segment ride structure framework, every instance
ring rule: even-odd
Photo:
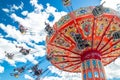
[[[109,8],[105,8],[104,6],[104,12],[102,15],[98,16],[97,17],[92,14],[92,12],[95,7],[85,7],[69,13],[61,18],[58,22],[55,23],[53,27],[52,26],[53,31],[52,35],[48,35],[46,38],[46,47],[48,57],[50,55],[51,57],[50,62],[55,66],[61,70],[65,71],[70,72],[82,73],[82,79],[85,80],[106,80],[105,72],[104,67],[105,66],[109,64],[119,57],[120,55],[119,50],[120,52],[120,33],[119,35],[120,27],[120,19],[117,12],[114,10]]]

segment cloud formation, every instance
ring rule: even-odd
[[[0,66],[0,73],[3,73],[4,71],[4,67]]]
[[[120,78],[120,72],[119,74],[120,70],[119,68],[120,66],[120,58],[117,59],[113,62],[105,67],[106,75],[108,79],[119,78]]]
[[[26,74],[24,75],[25,79],[29,80],[33,80],[35,79],[30,76]]]
[[[34,64],[36,64],[39,62],[34,58],[41,56],[39,57],[45,56],[46,52],[45,45],[38,43],[42,43],[46,38],[46,34],[44,29],[45,27],[45,22],[46,22],[50,23],[51,27],[57,20],[59,20],[61,16],[66,14],[67,13],[63,11],[59,12],[58,13],[57,9],[52,6],[51,7],[48,3],[46,8],[43,8],[42,4],[38,4],[37,1],[38,0],[31,0],[30,3],[34,8],[34,11],[30,12],[26,11],[26,10],[21,12],[21,15],[25,16],[24,18],[18,15],[18,14],[14,12],[20,9],[21,10],[22,10],[24,6],[23,2],[18,6],[14,4],[10,9],[6,8],[1,9],[8,14],[7,15],[14,21],[14,22],[26,26],[24,27],[28,29],[28,31],[25,35],[21,34],[19,30],[18,29],[19,25],[16,25],[14,26],[8,23],[6,26],[4,23],[0,23],[0,29],[4,32],[0,33],[1,36],[0,41],[0,52],[2,53],[0,57],[0,62],[5,61],[7,61],[10,65],[15,66],[17,62],[22,62],[27,63],[25,62],[29,61]],[[31,50],[30,54],[25,56],[20,53],[20,49],[15,47],[16,45],[19,46],[21,46],[27,49],[31,49]],[[13,59],[9,59],[6,55],[8,53],[14,54],[14,55]],[[51,14],[55,17],[52,23],[48,19]],[[0,71],[2,74],[4,67],[0,67],[1,71]],[[27,77],[29,77],[25,75],[25,79]],[[4,35],[2,34],[5,33]]]
[[[4,60],[6,61],[13,66],[15,66],[16,62],[22,62],[26,63],[28,61],[32,62],[34,64],[38,63],[35,58],[40,56],[41,57],[45,55],[46,54],[45,45],[39,44],[38,46],[38,43],[45,41],[46,37],[46,34],[44,30],[45,26],[45,23],[43,22],[47,22],[50,23],[51,26],[63,16],[67,14],[67,13],[63,11],[59,12],[58,12],[56,8],[52,6],[49,3],[45,5],[48,7],[44,8],[42,4],[38,4],[38,0],[31,0],[30,3],[34,8],[34,11],[30,12],[26,11],[26,10],[21,12],[21,15],[25,16],[24,18],[15,13],[14,14],[14,10],[23,9],[24,5],[22,1],[20,6],[13,5],[11,9],[3,8],[2,10],[7,13],[11,12],[13,13],[9,15],[11,19],[13,19],[14,22],[18,22],[20,24],[25,26],[25,28],[29,29],[29,30],[26,35],[21,34],[17,26],[9,25],[11,24],[5,25],[4,23],[0,23],[0,28],[7,34],[0,38],[0,53],[4,53],[0,55],[0,61]],[[58,69],[53,66],[49,66],[49,70],[53,73],[55,73],[62,77],[51,77],[45,76],[43,80],[66,80],[68,77],[72,80],[81,80],[81,74],[79,73],[71,73],[62,71]],[[119,75],[120,70],[119,69],[120,65],[119,64],[120,58],[118,58],[115,62],[105,67],[106,72],[107,76],[107,78],[111,78],[111,79],[115,77],[120,78],[120,73]],[[119,4],[118,0],[106,0],[102,0],[101,4],[103,1],[107,1],[106,2],[103,6],[110,7],[117,10],[117,9],[116,5]],[[27,55],[28,56],[24,56],[18,51],[21,49],[16,48],[15,45],[22,46],[25,48],[29,49],[29,47],[32,51],[31,54]],[[11,60],[6,57],[4,51],[15,54],[15,57]],[[26,74],[25,73],[24,77],[29,80],[34,80],[32,77]],[[54,20],[53,21],[49,21],[49,19],[48,19],[51,14],[54,16]],[[1,74],[4,70],[4,67],[0,66],[0,72]],[[12,40],[9,40],[5,38],[12,38]],[[119,74],[114,74],[114,73],[118,73]],[[31,45],[32,47],[32,48],[30,47]],[[37,53],[34,53],[35,52]]]
[[[117,10],[117,6],[120,4],[120,0],[101,0],[101,4],[102,3],[105,1],[104,5],[103,6],[111,8]]]

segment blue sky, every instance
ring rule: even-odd
[[[49,61],[47,61],[45,57],[46,53],[45,48],[46,43],[45,42],[46,34],[44,30],[45,26],[44,22],[48,22],[51,26],[52,25],[57,21],[59,20],[61,16],[65,15],[69,12],[68,11],[64,5],[63,7],[62,0],[0,0],[0,80],[35,80],[35,77],[30,74],[31,73],[26,70],[24,73],[21,74],[19,78],[16,79],[15,77],[11,76],[10,75],[14,68],[19,67],[26,65],[28,69],[30,67],[37,63],[39,63],[39,68],[42,69],[44,70],[42,71],[48,70],[41,76],[43,79],[44,80],[66,80],[66,77],[67,79],[69,75],[69,79],[73,80],[73,79],[77,80],[81,80],[81,74],[76,73],[70,73],[59,70],[53,66],[52,65]],[[71,0],[72,6],[74,10],[75,10],[81,7],[91,6],[95,6],[98,5],[104,1],[106,1],[105,6],[115,9],[117,9],[115,5],[120,4],[120,0]],[[116,61],[109,65],[105,67],[106,71],[107,79],[110,80],[120,80],[120,68],[119,70],[120,65],[120,61],[119,57]],[[19,53],[19,49],[15,47],[15,45],[22,46],[25,48],[30,49],[31,49],[31,54],[24,56]],[[19,23],[23,25],[27,28],[29,29],[29,30],[26,35],[21,34],[18,29]],[[15,55],[13,59],[11,60],[6,57],[4,51],[6,51],[9,53],[14,53]],[[33,34],[32,36],[30,33],[31,31]],[[114,68],[113,66],[114,64]]]

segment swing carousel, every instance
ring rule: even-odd
[[[47,27],[48,28],[45,28],[48,33],[47,37],[46,38],[46,45],[47,57],[48,59],[53,65],[61,70],[69,72],[82,73],[82,80],[106,80],[105,72],[104,67],[112,62],[120,56],[120,19],[118,13],[114,10],[109,8],[103,7],[101,4],[100,6],[92,7],[88,7],[80,8],[77,10],[71,12],[64,16],[57,22],[51,28],[48,24]],[[68,5],[68,3],[64,4],[67,5]]]

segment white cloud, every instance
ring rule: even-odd
[[[52,24],[52,25],[57,21],[63,16],[67,14],[67,13],[63,11],[59,12],[55,12],[58,10],[54,7],[50,6],[50,4],[47,4],[47,8],[45,9],[46,11],[49,15],[52,14],[53,14],[54,18],[54,20]]]
[[[45,77],[41,80],[64,80],[58,77]],[[65,80],[66,80],[66,79],[65,78]]]
[[[4,71],[4,67],[0,66],[0,73],[3,73]]]
[[[15,63],[18,62],[24,62],[24,63],[28,61],[26,60],[30,61],[35,64],[38,63],[36,60],[35,61],[33,55],[36,56],[44,56],[45,54],[45,49],[44,48],[46,47],[42,46],[38,46],[32,43],[31,43],[34,47],[35,45],[35,49],[32,49],[31,50],[30,54],[25,56],[20,53],[19,51],[20,49],[15,47],[15,45],[22,46],[27,49],[29,49],[31,48],[27,47],[28,46],[24,43],[20,43],[19,41],[20,44],[17,43],[19,42],[12,42],[12,41],[1,38],[0,41],[0,45],[1,43],[0,48],[0,53],[2,53],[0,57],[0,60],[4,60],[11,64],[13,66],[15,66]],[[3,52],[6,51],[7,53],[11,53],[15,55],[14,56],[13,59],[9,59],[4,55],[7,55]]]
[[[9,9],[5,8],[2,9],[2,10],[7,13],[9,12]]]
[[[17,7],[14,3],[13,6],[12,5],[11,10],[16,10],[21,9],[22,10],[24,5],[22,1],[21,4],[18,6]]]
[[[105,68],[107,79],[120,78],[120,58],[117,59],[113,62],[105,67]]]
[[[38,5],[38,3],[37,5],[38,0],[30,0],[30,2],[33,6]]]
[[[0,40],[0,45],[1,43],[0,47],[0,51],[1,49],[0,53],[2,53],[0,57],[1,60],[4,60],[11,64],[13,66],[15,66],[15,61],[18,62],[26,62],[26,61],[23,56],[21,59],[20,55],[21,56],[21,54],[19,52],[18,48],[17,50],[15,46],[17,44],[11,43],[13,42],[2,38]],[[16,54],[15,55],[13,58],[14,59],[9,59],[4,55],[6,55],[5,51],[8,53]],[[20,54],[19,57],[18,54]]]
[[[25,16],[27,16],[28,12],[29,11],[23,11],[21,14]]]
[[[116,66],[120,66],[120,56],[119,58],[115,60],[115,62]]]
[[[33,80],[35,79],[30,76],[26,74],[24,75],[25,79],[29,80]]]
[[[111,8],[117,10],[117,4],[120,4],[120,0],[103,0],[100,2],[103,3],[105,1],[104,5],[103,6]]]
[[[66,80],[66,79],[70,80],[68,79],[73,80],[82,80],[82,78],[81,73],[74,73],[62,71],[53,66],[49,66],[49,70],[50,69],[52,73],[55,73],[59,75],[60,76],[62,77],[57,78],[59,77],[54,77],[56,78],[58,79],[50,79],[53,80]],[[48,80],[46,79],[47,77],[43,80]],[[53,78],[52,76],[51,78]]]
[[[27,34],[30,34],[28,33],[33,32],[35,35],[34,36],[30,35],[25,35],[21,34],[19,30],[17,30],[17,27],[10,25],[5,25],[2,23],[0,23],[0,27],[5,33],[6,31],[7,35],[3,37],[9,37],[15,39],[16,41],[7,40],[3,38],[1,39],[2,41],[0,43],[2,43],[2,45],[0,45],[0,50],[1,48],[4,54],[4,51],[7,51],[11,53],[15,53],[15,55],[13,59],[14,60],[11,60],[5,57],[5,55],[4,55],[0,57],[2,60],[6,60],[8,62],[12,65],[15,66],[15,63],[18,62],[24,62],[24,64],[28,60],[35,64],[36,63],[38,62],[33,58],[40,56],[44,56],[46,53],[45,46],[37,45],[35,44],[46,40],[46,34],[44,30],[45,26],[45,24],[44,22],[48,21],[47,22],[52,26],[54,23],[55,22],[60,19],[60,17],[66,14],[66,12],[58,12],[57,13],[56,8],[53,7],[48,4],[47,3],[47,8],[43,11],[41,12],[40,10],[42,9],[42,5],[41,4],[37,4],[37,1],[30,2],[32,3],[35,8],[35,10],[34,11],[29,13],[28,11],[24,11],[20,14],[22,14],[26,16],[25,18],[20,17],[14,13],[13,13],[9,16],[15,21],[25,26],[25,28],[28,28],[29,30]],[[29,47],[27,47],[26,43],[29,44],[29,45],[34,47],[35,48],[31,51],[34,53],[26,56],[24,56],[20,53],[19,52],[20,49],[16,49],[15,45],[19,45],[29,49]],[[53,15],[55,18],[53,22],[49,22],[48,17],[49,19],[50,14],[54,14]],[[19,7],[21,10],[23,6],[23,3],[21,3],[20,8],[18,5],[18,8],[14,5],[14,9],[16,9],[16,11]],[[36,9],[39,9],[39,14],[38,11],[36,14]],[[36,42],[34,43],[30,42],[32,41]],[[34,51],[39,51],[35,53],[34,52]]]
[[[65,12],[56,12],[56,9],[53,7],[49,5],[48,4],[46,9],[44,9],[46,10],[38,13],[35,12],[37,11],[35,11],[28,13],[27,14],[25,19],[24,17],[24,19],[20,17],[13,13],[11,16],[11,18],[12,18],[16,21],[23,25],[27,28],[31,30],[29,31],[32,31],[33,34],[37,34],[36,35],[31,37],[29,35],[29,39],[32,40],[33,40],[37,43],[45,40],[46,38],[46,34],[44,30],[45,26],[44,22],[48,22],[50,23],[51,26],[57,21],[61,18],[60,17],[66,14]],[[50,22],[48,20],[48,19],[51,13],[52,14],[53,14],[55,18],[53,22]],[[36,2],[32,3],[35,5],[36,5]],[[27,42],[29,42],[28,40]],[[27,37],[28,39],[28,36]]]
[[[37,13],[40,13],[43,8],[44,7],[40,4],[38,4],[38,0],[30,0],[31,5],[35,7],[34,11]]]
[[[0,60],[4,59],[5,55],[4,53],[3,55],[3,49],[0,48],[0,54],[1,52],[0,56]]]
[[[34,59],[33,55],[29,55],[31,54],[25,56],[27,60],[31,61],[33,64],[37,64],[39,62],[35,60]]]
[[[33,52],[37,52],[33,55],[37,57],[40,56],[41,57],[45,55],[46,53],[46,51],[45,46],[41,46],[37,45],[34,46],[36,50],[40,50],[39,51],[35,51]]]

